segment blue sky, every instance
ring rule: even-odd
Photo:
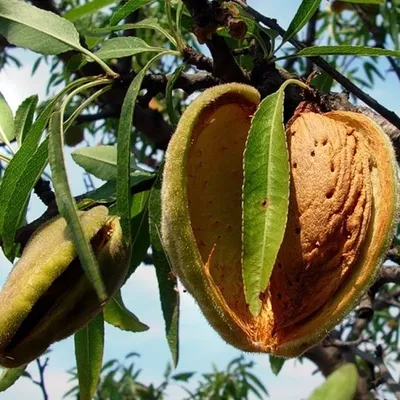
[[[116,358],[122,360],[129,352],[137,352],[142,355],[136,362],[137,367],[142,368],[141,379],[145,382],[160,382],[166,365],[171,360],[164,335],[164,323],[160,309],[157,284],[153,267],[141,266],[123,288],[124,299],[127,306],[144,322],[150,326],[149,332],[136,334],[124,332],[110,326],[106,326],[106,344],[104,360]],[[212,362],[222,369],[232,359],[241,353],[225,343],[210,327],[191,297],[181,290],[180,361],[177,372],[195,371],[199,373],[211,371]],[[270,370],[268,356],[264,355],[248,355],[247,359],[255,361],[257,365],[254,371],[266,385],[272,399],[296,400],[307,397],[312,390],[323,380],[320,374],[312,374],[316,369],[314,365],[306,361],[301,365],[295,361],[287,362],[279,376],[275,377]],[[40,100],[45,99],[45,90],[48,74],[48,68],[42,64],[33,78],[29,74],[36,57],[32,52],[15,50],[25,65],[20,69],[6,67],[0,73],[0,89],[14,111],[24,98],[36,93],[40,95]],[[59,400],[71,386],[68,382],[69,377],[65,371],[75,365],[73,340],[70,338],[52,346],[49,366],[46,372],[46,380],[51,400]],[[277,19],[284,28],[288,25],[300,1],[280,2],[269,0],[247,2],[259,11]],[[396,112],[400,112],[398,101],[399,83],[392,74],[388,74],[385,82],[379,81],[370,94],[382,103]],[[27,379],[21,379],[14,387],[0,395],[1,400],[29,399],[38,400],[42,398],[40,391]],[[85,191],[81,178],[82,170],[69,159],[68,165],[70,181],[75,195]],[[29,211],[29,220],[34,219],[42,214],[45,208],[33,195]],[[0,287],[3,283],[10,269],[10,264],[0,253]],[[177,387],[172,387],[168,394],[170,399],[181,399],[185,394]],[[386,60],[381,60],[382,71],[389,69]],[[29,370],[36,377],[36,367],[33,363]],[[322,0],[322,7],[328,6],[328,1]]]

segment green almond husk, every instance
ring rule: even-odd
[[[20,259],[13,268],[0,294],[0,365],[9,368],[14,368],[28,363],[38,357],[53,343],[71,335],[84,326],[99,313],[106,303],[100,303],[92,286],[82,270],[67,224],[63,218],[57,217],[41,226],[32,236],[24,250]],[[92,241],[109,300],[121,284],[126,274],[129,258],[129,252],[124,243],[118,217],[109,217],[107,207],[99,206],[86,211],[78,212],[85,236]],[[100,244],[99,251],[95,248]]]

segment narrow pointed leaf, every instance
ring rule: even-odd
[[[400,51],[385,49],[363,46],[341,45],[337,46],[314,46],[306,48],[297,53],[295,56],[313,56],[336,55],[344,55],[367,56],[386,56],[400,58]]]
[[[146,5],[151,3],[153,0],[129,0],[122,5],[122,7],[117,10],[111,18],[110,23],[111,27],[117,25],[120,21],[124,19],[129,15],[138,9]]]
[[[150,239],[155,269],[159,286],[161,305],[166,326],[166,336],[171,353],[174,365],[177,366],[179,358],[179,294],[177,286],[177,279],[172,272],[165,252],[162,244],[160,232],[161,220],[161,179],[158,179],[154,185],[150,193],[149,208]]]
[[[130,172],[131,153],[132,133],[133,113],[135,106],[137,97],[140,91],[141,85],[147,70],[152,64],[156,60],[165,53],[160,53],[151,59],[146,65],[135,77],[127,90],[121,110],[118,131],[117,162],[117,209],[118,213],[121,218],[121,226],[124,232],[126,241],[130,244],[132,239],[130,220],[131,207]]]
[[[352,400],[356,392],[358,380],[358,374],[356,366],[353,364],[345,364],[330,375],[328,377],[326,381],[312,393],[308,400]]]
[[[36,94],[25,99],[17,109],[14,121],[14,126],[15,136],[20,146],[29,130],[31,128],[36,108],[38,101],[38,97]]]
[[[0,91],[0,143],[4,143],[3,136],[4,134],[6,141],[10,141],[15,138],[14,129],[14,119],[12,111],[6,100]]]
[[[172,97],[174,86],[177,81],[186,67],[187,65],[183,64],[177,68],[169,79],[167,84],[166,91],[166,106],[169,118],[172,125],[176,126],[179,120],[180,116],[175,108],[173,101],[173,95]]]
[[[117,179],[117,148],[114,146],[108,146],[103,145],[99,146],[79,148],[72,153],[72,157],[74,161],[88,172],[100,179],[109,181]],[[137,168],[133,154],[131,156],[131,162],[130,162],[132,173]],[[144,171],[136,171],[136,175],[151,176],[153,175]]]
[[[283,122],[283,110],[284,90],[281,89],[264,99],[261,103],[253,119],[249,133],[244,154],[244,166],[242,244],[242,264],[245,294],[252,315],[257,316],[261,309],[260,295],[266,290],[273,267],[284,235],[287,218],[289,199],[289,174],[288,153]]]
[[[128,279],[144,259],[150,246],[148,213],[148,203],[150,191],[135,194],[133,198],[131,212],[132,245],[132,255],[130,264],[126,279]]]
[[[91,15],[105,7],[112,4],[116,3],[117,0],[90,0],[92,1],[82,4],[81,6],[75,7],[68,11],[64,16],[64,18],[72,22],[77,20],[83,17],[86,17]]]
[[[27,366],[27,365],[18,368],[4,369],[2,370],[0,376],[0,392],[2,392],[6,390],[12,386],[24,373]]]
[[[136,23],[126,24],[114,26],[110,26],[102,28],[94,29],[88,32],[88,35],[102,35],[110,33],[110,32],[137,29],[150,29],[154,30],[158,32],[164,36],[176,47],[176,42],[174,38],[170,34],[170,33],[161,26],[156,18],[147,18]]]
[[[303,0],[298,9],[285,34],[283,38],[282,43],[286,42],[296,35],[308,22],[314,14],[318,8],[320,4],[321,0]]]
[[[26,48],[41,54],[58,54],[73,49],[82,50],[79,40],[79,34],[72,23],[51,12],[42,10],[23,1],[15,0],[0,0],[0,32],[10,43],[20,47]]]
[[[29,198],[34,186],[40,177],[48,161],[48,138],[38,147],[41,137],[55,106],[61,97],[69,90],[71,90],[91,78],[83,78],[72,83],[58,93],[56,97],[51,100],[39,115],[27,134],[25,139],[20,148],[11,160],[4,173],[0,186],[0,237],[3,241],[3,250],[8,259],[12,262],[16,254],[17,248],[14,244],[15,232],[22,224]]]
[[[127,309],[124,303],[122,298],[121,291],[118,291],[109,302],[104,309],[104,320],[108,323],[122,330],[134,332],[141,332],[146,331],[150,328],[146,324],[142,323],[132,312]]]
[[[74,337],[75,347],[75,353],[77,365],[77,369],[79,384],[79,396],[80,400],[92,400],[96,391],[99,380],[103,358],[104,344],[104,326],[103,313],[99,313],[89,324],[76,333]]]
[[[165,49],[153,47],[148,45],[145,41],[139,38],[135,37],[119,37],[107,40],[100,49],[100,50],[95,53],[99,58],[104,59],[108,59],[125,57],[129,57],[139,53],[148,52],[160,52],[165,51]]]
[[[65,218],[71,233],[83,270],[96,291],[100,301],[106,300],[107,296],[104,284],[102,280],[98,264],[93,252],[93,250],[88,240],[85,236],[78,216],[75,201],[72,196],[69,185],[66,171],[63,147],[63,123],[60,112],[56,111],[52,116],[50,122],[49,149],[49,159],[52,175],[57,205],[61,216]]]

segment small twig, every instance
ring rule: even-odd
[[[45,385],[44,373],[46,368],[48,364],[49,358],[47,357],[42,365],[40,358],[36,359],[37,367],[38,365],[39,375],[39,380],[37,381],[32,379],[32,382],[40,387],[43,397],[44,400],[48,400],[48,394]]]
[[[397,399],[400,399],[400,384],[397,383],[384,363],[382,351],[377,351],[375,355],[355,347],[353,350],[354,353],[369,363],[375,366],[379,369],[381,375],[388,387],[395,395]]]
[[[315,64],[333,78],[347,90],[381,115],[399,129],[400,129],[400,119],[395,112],[389,110],[374,99],[354,84],[334,68],[326,61],[318,56],[316,57],[310,57],[314,64]],[[236,3],[240,5],[252,16],[259,22],[276,31],[281,37],[287,32],[277,23],[277,21],[261,14],[246,4],[241,0],[232,0]],[[293,38],[288,41],[299,51],[305,48],[304,44]]]
[[[362,343],[367,342],[371,339],[367,338],[359,337],[358,339],[351,341],[344,341],[337,339],[332,339],[328,338],[323,341],[322,343],[324,347],[328,347],[331,346],[339,348],[346,348],[359,345]]]
[[[226,18],[222,9],[217,3],[210,3],[206,0],[182,0],[191,15],[195,25],[194,31],[199,41],[206,44],[210,51],[214,62],[213,75],[227,82],[245,82],[248,80],[245,73],[238,64],[224,38],[215,33],[217,28],[221,21],[217,21],[216,17]]]
[[[183,50],[183,57],[184,61],[188,63],[197,67],[198,69],[213,73],[214,68],[214,64],[212,59],[208,57],[203,54],[196,51],[193,47],[189,46],[185,46]]]
[[[35,184],[34,188],[34,192],[45,205],[48,206],[54,202],[55,200],[55,195],[50,186],[50,182],[42,178],[39,178],[38,182]]]

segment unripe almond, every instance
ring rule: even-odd
[[[13,268],[0,294],[0,365],[11,368],[26,364],[39,356],[53,343],[71,335],[87,324],[99,313],[106,303],[100,303],[97,295],[82,269],[67,224],[63,218],[58,217],[43,225],[34,233],[24,250],[20,259]],[[98,263],[109,300],[123,282],[128,266],[129,253],[124,243],[118,217],[109,217],[107,207],[99,206],[78,214],[86,237],[90,238]]]

